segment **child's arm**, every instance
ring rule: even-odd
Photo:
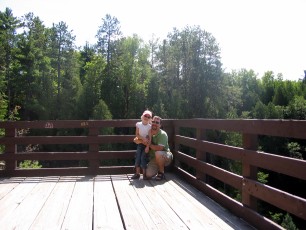
[[[146,144],[145,153],[148,153],[150,148],[149,147],[151,143],[151,135],[152,137],[151,132],[151,128],[148,133],[147,140],[148,140]]]
[[[148,133],[147,140],[148,138],[148,144],[147,142],[148,147],[151,143],[152,136],[151,132],[151,128]]]
[[[133,141],[137,144],[139,144],[143,143],[142,137],[139,135],[139,129],[136,125],[136,130],[135,137]]]
[[[136,133],[135,134],[138,139],[142,139],[140,135],[139,134],[139,129],[140,128],[136,127]]]

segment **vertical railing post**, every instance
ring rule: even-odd
[[[243,148],[249,150],[254,150],[256,151],[258,147],[258,136],[254,134],[246,134],[244,133],[242,139],[243,137]],[[247,206],[256,211],[257,211],[257,199],[249,194],[244,188],[244,183],[243,181],[242,188],[242,204]],[[246,178],[251,179],[256,181],[257,179],[257,167],[253,166],[252,166],[248,164],[242,160],[242,174],[243,178]]]
[[[197,160],[206,162],[207,160],[207,155],[206,151],[201,150],[197,149],[196,152],[196,158]],[[206,140],[207,136],[206,135],[206,130],[202,129],[196,129],[196,139],[199,140]],[[204,172],[196,171],[196,178],[205,182],[206,184],[206,174]]]
[[[174,159],[174,166],[176,167],[180,167],[180,161],[177,160],[175,156],[175,153],[179,151],[179,144],[177,144],[176,137],[176,135],[179,135],[179,128],[175,122],[173,122],[174,126],[174,132],[173,136],[174,142],[174,149],[173,153],[174,157],[173,155]]]
[[[174,154],[175,146],[175,131],[174,124],[173,120],[169,120],[168,122],[167,120],[167,126],[165,128],[166,133],[167,131],[168,138],[168,142],[170,151]],[[170,164],[171,165],[166,167],[166,170],[172,171],[173,169],[174,162],[173,164],[173,162]]]
[[[90,171],[93,175],[97,175],[98,174],[99,164],[100,166],[99,160],[95,159],[90,159],[89,161],[89,165]],[[90,143],[89,146],[89,154],[97,154],[99,151],[99,144],[97,143]],[[88,136],[91,137],[98,137],[99,133],[99,128],[97,127],[93,127],[89,126],[89,132]]]
[[[5,165],[5,174],[8,176],[12,176],[15,170],[16,170],[17,164],[15,157],[11,157],[14,156],[17,152],[17,147],[15,141],[16,140],[14,140],[5,144],[5,153],[3,154],[9,155],[11,159],[10,160],[6,160]],[[14,125],[12,124],[5,129],[5,137],[10,138],[15,138],[16,136],[16,129]]]

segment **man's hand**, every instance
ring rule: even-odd
[[[149,146],[152,150],[157,151],[163,151],[164,147],[165,146],[160,145],[156,145],[150,144],[150,146]]]

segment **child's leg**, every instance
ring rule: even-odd
[[[138,179],[140,176],[140,170],[141,158],[142,150],[142,146],[139,144],[137,147],[135,159],[135,167],[136,171],[134,175],[130,178],[134,179]]]
[[[141,163],[141,159],[142,149],[140,145],[141,144],[137,145],[137,148],[135,158],[135,165],[136,171],[137,173],[137,167],[138,169],[138,173],[140,169],[139,168]]]
[[[141,158],[141,166],[143,173],[143,179],[144,179],[148,178],[146,176],[147,160],[147,155],[143,150]]]
[[[136,171],[135,174],[130,178],[133,179],[139,179],[140,177],[140,167],[136,167]]]

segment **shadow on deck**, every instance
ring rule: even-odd
[[[231,213],[174,174],[167,173],[165,181],[158,182],[153,180],[147,181],[141,180],[131,180],[129,175],[69,176],[29,177],[20,177],[2,178],[0,182],[0,226],[1,230],[22,229],[124,229],[255,229],[248,224]]]

